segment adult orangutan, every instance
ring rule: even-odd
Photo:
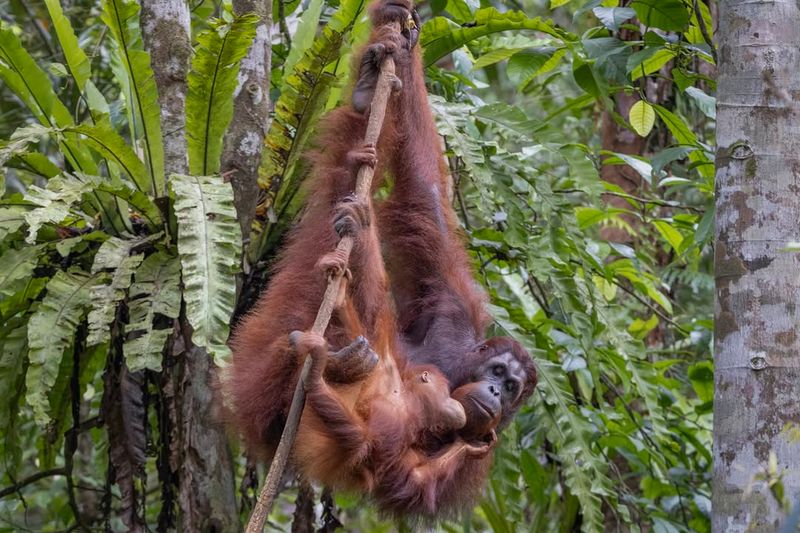
[[[445,194],[447,174],[427,98],[415,25],[398,34],[384,25],[415,17],[410,0],[379,0],[369,11],[375,29],[361,59],[351,106],[337,109],[325,119],[309,181],[308,204],[300,224],[291,235],[266,292],[236,329],[233,340],[233,362],[224,385],[231,415],[250,452],[265,459],[278,442],[301,366],[297,352],[310,351],[314,356],[313,381],[293,452],[293,462],[305,475],[328,484],[369,494],[385,512],[430,516],[455,511],[473,502],[487,475],[497,430],[507,424],[536,385],[536,371],[528,353],[515,341],[506,337],[484,338],[488,322],[484,294],[475,281],[458,230],[457,220]],[[349,282],[323,340],[301,332],[310,329],[325,289],[325,274],[344,269],[342,258],[330,252],[342,234],[352,235],[355,243],[349,265]],[[362,145],[379,66],[388,53],[393,57],[402,89],[391,98],[378,146]],[[394,183],[388,199],[374,206],[350,199],[358,167],[363,164],[376,165],[376,177],[392,175]],[[455,421],[447,408],[435,409],[429,398],[438,397],[442,408],[449,399],[434,386],[422,393],[415,390],[423,371],[436,379],[445,376],[453,399],[463,407],[465,419]],[[404,416],[395,417],[386,404],[402,405]],[[325,358],[328,347],[340,352]],[[350,344],[360,334],[368,340]]]

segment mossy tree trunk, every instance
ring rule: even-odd
[[[206,531],[235,532],[240,528],[235,497],[233,464],[225,430],[213,416],[214,396],[212,385],[214,366],[209,355],[191,342],[191,328],[182,312],[165,355],[162,379],[160,425],[162,446],[159,469],[162,485],[162,506],[177,505],[177,509],[162,511],[160,527],[176,527],[180,531]],[[188,174],[186,141],[184,133],[187,75],[191,54],[191,42],[189,6],[185,0],[142,0],[142,35],[149,52],[159,95],[166,173]]]

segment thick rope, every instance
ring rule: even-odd
[[[305,400],[305,389],[311,365],[311,359],[306,357],[294,394],[282,435],[266,479],[253,510],[245,533],[261,533],[272,506],[295,439]],[[371,106],[364,142],[377,145],[394,80],[395,65],[392,57],[388,56],[383,60]],[[324,335],[334,309],[343,279],[343,272],[329,279],[325,294],[311,331],[320,335]],[[362,165],[358,172],[355,193],[358,199],[365,202],[369,200],[374,170],[370,165]],[[348,259],[354,243],[352,236],[343,236],[336,247]],[[399,24],[394,24],[396,31],[400,31]]]

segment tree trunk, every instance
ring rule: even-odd
[[[800,7],[796,1],[761,2],[725,0],[719,8],[719,76],[717,126],[717,203],[715,263],[716,287],[713,518],[713,531],[776,531],[784,514],[778,492],[770,489],[764,475],[782,482],[788,503],[800,506],[800,440],[791,437],[800,422],[800,336],[797,331],[800,318],[800,254],[781,251],[790,241],[800,241],[800,143],[796,102],[800,91]],[[777,472],[768,474],[768,460],[773,452],[777,458]]]
[[[230,173],[237,213],[246,245],[249,239],[250,231],[258,196],[257,178],[265,136],[268,129],[271,50],[271,16],[272,4],[271,0],[233,0],[234,12],[238,15],[252,12],[261,17],[256,27],[256,36],[247,55],[241,63],[235,95],[233,119],[225,137],[221,166],[223,174]],[[249,267],[244,265],[246,275]]]
[[[162,381],[162,411],[167,417],[161,417],[162,445],[168,446],[168,476],[161,471],[163,484],[177,484],[178,520],[177,529],[181,531],[239,531],[239,524],[235,498],[232,460],[224,429],[213,418],[214,395],[211,386],[214,368],[210,358],[204,350],[191,344],[190,328],[183,313],[166,353]],[[142,0],[141,18],[143,39],[149,52],[159,95],[166,173],[188,173],[186,142],[184,134],[186,83],[191,52],[189,7],[185,0]],[[172,512],[169,508],[162,513],[164,526],[172,525]],[[162,504],[168,507],[173,499],[169,496]],[[167,486],[165,494],[172,493]]]

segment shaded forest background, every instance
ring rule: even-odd
[[[229,326],[262,289],[283,236],[302,206],[303,158],[321,114],[346,100],[351,53],[368,35],[364,0],[215,1],[47,0],[34,2],[0,0],[0,397],[0,531],[174,530],[238,530],[250,511],[264,470],[249,464],[213,417],[209,376],[214,365],[225,366]],[[715,99],[712,7],[698,0],[519,0],[435,0],[419,4],[429,92],[453,178],[452,195],[479,280],[489,290],[495,332],[518,338],[536,358],[540,382],[532,399],[504,435],[484,498],[469,517],[439,525],[444,531],[710,531],[712,281]],[[341,522],[348,531],[391,531],[395,527],[352,498],[290,483],[283,491],[268,527],[298,532]]]

